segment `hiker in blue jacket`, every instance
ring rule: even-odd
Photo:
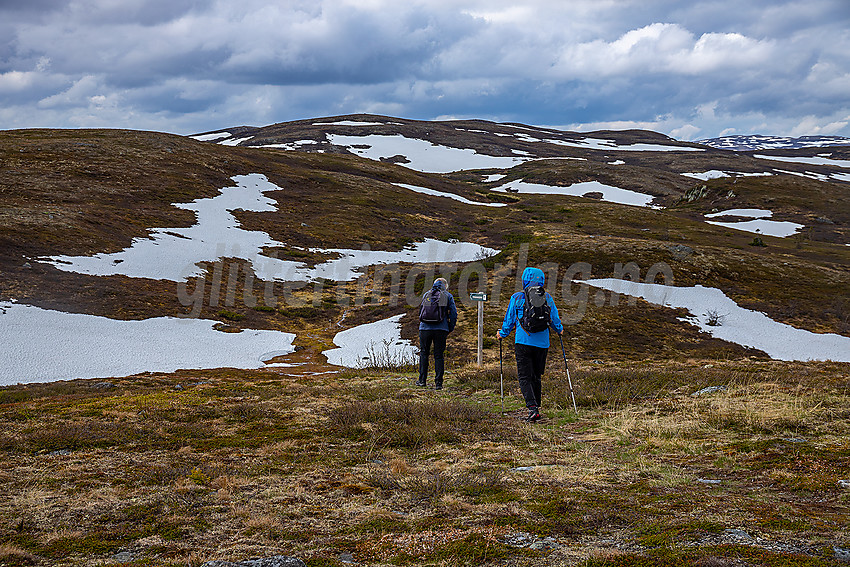
[[[507,337],[515,327],[515,349],[519,386],[529,412],[526,421],[532,422],[540,419],[541,393],[541,379],[544,372],[549,345],[549,328],[554,329],[560,336],[563,331],[563,326],[559,317],[557,308],[550,294],[542,289],[545,282],[544,272],[540,268],[528,267],[522,273],[523,291],[515,293],[511,298],[501,329],[496,333],[499,340]],[[548,307],[548,325],[541,330],[529,333],[524,327],[522,320],[529,290],[537,291],[536,286],[540,288],[539,292],[545,296],[545,303]],[[541,312],[546,308],[540,308]]]
[[[447,335],[454,330],[457,319],[457,309],[453,296],[447,290],[447,281],[443,278],[437,278],[434,282],[432,287],[423,297],[423,303],[420,309],[420,323],[419,327],[420,349],[418,386],[423,387],[427,385],[427,378],[429,363],[429,356],[432,344],[434,349],[435,389],[441,390],[443,386],[444,364],[444,354],[446,347]],[[429,313],[426,304],[428,299],[433,296],[438,303],[438,309],[436,313]]]

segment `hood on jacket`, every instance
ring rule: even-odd
[[[545,274],[541,269],[533,267],[526,267],[523,272],[522,276],[523,286],[525,288],[532,286],[544,286],[545,282]]]

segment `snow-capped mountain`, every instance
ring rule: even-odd
[[[750,135],[728,136],[701,140],[697,143],[715,148],[736,151],[796,149],[837,146],[850,146],[850,138],[835,136],[805,136],[796,138],[760,135]]]

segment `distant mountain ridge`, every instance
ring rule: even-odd
[[[838,136],[806,136],[794,138],[790,137],[771,136],[757,134],[753,135],[747,135],[729,136],[699,140],[697,143],[719,149],[738,151],[797,149],[837,146],[850,146],[850,138]]]

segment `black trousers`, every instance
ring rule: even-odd
[[[515,343],[515,351],[519,384],[522,395],[529,409],[539,408],[541,404],[541,381],[545,368],[546,359],[548,354],[548,348],[538,347]]]
[[[434,352],[435,382],[435,386],[442,387],[444,370],[444,354],[446,346],[448,331],[440,330],[419,330],[420,346],[419,371],[419,384],[423,385],[427,382],[427,378],[429,366],[429,356],[432,345]]]

